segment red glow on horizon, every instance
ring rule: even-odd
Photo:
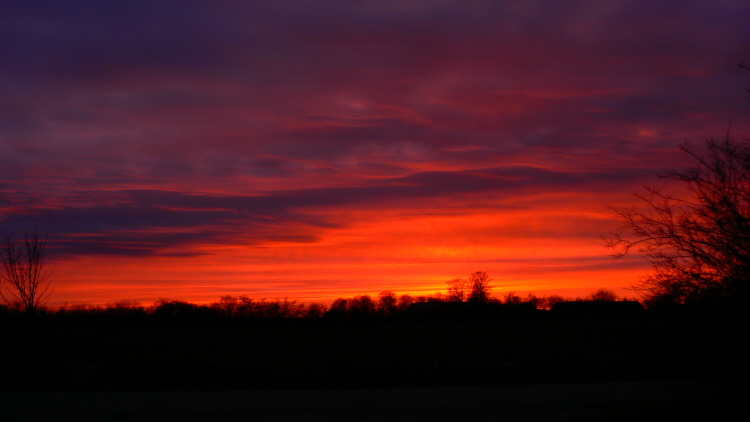
[[[622,295],[633,296],[633,292],[625,290],[647,269],[641,262],[611,260],[598,240],[587,237],[577,221],[577,212],[538,212],[536,218],[523,211],[509,211],[501,218],[492,213],[424,216],[393,215],[376,219],[364,212],[355,217],[357,224],[328,231],[325,236],[312,243],[277,242],[249,247],[238,245],[239,240],[223,246],[211,244],[191,249],[193,256],[136,258],[85,258],[69,261],[55,261],[52,265],[55,272],[53,305],[80,302],[99,304],[130,298],[148,304],[161,297],[204,303],[216,301],[220,296],[245,294],[255,298],[287,298],[307,302],[318,301],[329,302],[336,298],[367,294],[374,296],[385,290],[417,296],[445,293],[445,281],[458,277],[466,277],[474,271],[485,271],[491,275],[496,296],[511,291],[524,295],[530,292],[568,296],[581,296],[599,288],[610,288]]]
[[[724,134],[729,115],[738,138],[750,133],[746,99],[747,73],[735,64],[747,56],[749,2],[687,3],[678,9],[658,2],[619,2],[603,6],[595,2],[574,7],[542,7],[526,2],[459,2],[388,3],[322,2],[313,7],[289,7],[279,2],[182,2],[176,7],[152,7],[146,2],[105,3],[95,8],[74,2],[40,12],[34,2],[18,2],[5,10],[3,34],[14,43],[3,51],[0,81],[0,236],[32,230],[49,233],[48,262],[52,274],[52,305],[77,302],[104,303],[128,298],[148,304],[161,297],[206,303],[228,294],[321,301],[388,290],[422,296],[445,291],[445,281],[483,270],[494,279],[495,292],[544,292],[573,297],[603,287],[631,296],[626,289],[650,268],[635,256],[615,262],[598,238],[618,227],[603,205],[633,204],[631,193],[656,180],[656,172],[685,162],[676,147],[680,142]]]

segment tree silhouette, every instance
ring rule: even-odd
[[[507,305],[514,305],[521,304],[522,300],[515,292],[511,291],[503,295],[502,302],[503,303]]]
[[[469,282],[471,289],[468,299],[469,302],[478,303],[485,303],[489,302],[491,288],[490,284],[491,280],[486,272],[480,271],[470,274]]]
[[[348,300],[343,298],[338,298],[334,300],[324,315],[329,318],[340,319],[346,318],[348,315]]]
[[[230,295],[221,296],[219,302],[211,304],[211,308],[216,310],[224,316],[229,318],[233,317],[235,313],[239,307],[238,298]]]
[[[468,296],[470,291],[470,286],[467,280],[459,278],[455,278],[446,282],[448,285],[448,301],[453,302],[464,302]]]
[[[590,294],[587,298],[588,300],[598,302],[610,302],[615,301],[619,299],[618,295],[613,291],[609,289],[601,288]]]
[[[166,322],[190,322],[199,320],[201,316],[199,313],[199,306],[182,300],[177,300],[165,298],[159,298],[154,302],[152,314],[156,319]]]
[[[304,315],[305,318],[319,318],[323,317],[326,311],[326,307],[323,303],[313,302],[308,305]]]
[[[0,286],[0,297],[11,307],[17,306],[23,308],[26,312],[33,313],[46,303],[50,296],[49,283],[50,272],[44,269],[44,261],[47,236],[42,237],[35,229],[32,233],[26,233],[22,245],[17,244],[10,235],[4,238],[0,247],[0,254],[3,265],[3,271],[0,275],[0,281],[6,286]]]
[[[399,296],[397,307],[399,312],[403,312],[407,310],[411,304],[415,301],[413,297],[407,294],[402,294],[404,295]]]
[[[369,295],[357,295],[349,300],[348,305],[348,313],[350,317],[359,318],[364,318],[375,315],[376,308],[376,304]]]
[[[710,300],[733,300],[742,304],[748,296],[750,269],[750,143],[733,141],[727,133],[725,138],[718,140],[711,138],[705,141],[705,151],[699,153],[687,142],[679,148],[693,159],[695,165],[681,170],[671,170],[659,176],[667,181],[677,181],[689,196],[668,193],[666,184],[660,188],[645,186],[646,193],[635,195],[645,204],[645,210],[632,207],[612,208],[620,222],[620,231],[606,238],[606,245],[614,250],[614,256],[623,256],[634,250],[641,251],[654,270],[633,287],[651,299],[660,298],[680,303]]]
[[[378,300],[378,311],[380,315],[388,317],[392,316],[396,314],[397,308],[398,299],[395,293],[391,291],[383,291],[379,293]]]

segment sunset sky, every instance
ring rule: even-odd
[[[159,296],[205,303],[225,294],[245,294],[257,298],[287,297],[307,302],[391,290],[398,293],[427,294],[445,290],[447,280],[483,270],[491,275],[496,295],[508,291],[575,296],[604,286],[621,293],[649,269],[639,256],[613,261],[599,237],[618,227],[605,205],[630,205],[642,184],[660,184],[655,176],[661,169],[687,164],[676,145],[726,133],[730,124],[736,137],[750,137],[750,72],[738,68],[739,61],[750,62],[749,1],[357,1],[129,1],[0,1],[0,235],[36,230],[49,233],[47,267],[53,271],[51,305],[133,299],[149,304]]]

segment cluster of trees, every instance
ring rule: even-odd
[[[218,312],[221,316],[229,318],[268,318],[277,319],[300,318],[318,318],[323,316],[327,308],[323,303],[315,302],[307,304],[286,298],[269,300],[263,299],[256,300],[244,295],[236,296],[226,295],[221,297],[219,301],[213,303],[208,306],[211,310]]]
[[[201,305],[181,300],[162,298],[158,299],[150,306],[143,306],[140,302],[131,300],[123,300],[101,306],[82,304],[63,305],[55,312],[48,309],[47,313],[70,318],[84,317],[95,315],[107,317],[150,318],[156,320],[175,320],[188,321],[228,319],[242,320],[249,319],[271,319],[275,320],[288,319],[319,318],[323,316],[327,308],[324,304],[315,302],[309,304],[287,299],[254,299],[244,295],[235,296],[225,295],[215,302],[209,304]]]
[[[480,271],[471,274],[468,280],[459,278],[454,279],[447,282],[448,286],[448,301],[453,302],[457,302],[486,303],[490,301],[492,287],[490,285],[491,280],[487,273]]]
[[[625,300],[609,289],[599,289],[584,297],[565,298],[558,295],[538,296],[530,293],[522,297],[513,292],[506,292],[499,297],[494,297],[489,293],[491,289],[490,280],[486,273],[480,272],[471,275],[469,279],[474,284],[456,279],[448,281],[448,294],[438,293],[426,296],[399,295],[391,291],[380,292],[376,298],[366,294],[347,298],[338,298],[329,305],[319,302],[306,303],[287,299],[254,299],[244,295],[233,296],[229,295],[222,296],[218,301],[203,305],[196,304],[181,300],[161,298],[148,307],[135,300],[120,300],[103,306],[84,304],[66,304],[55,310],[44,307],[37,308],[35,314],[72,320],[93,318],[168,321],[254,320],[288,320],[293,319],[364,320],[396,318],[407,314],[412,304],[466,302],[467,306],[480,305],[525,305],[531,309],[548,310],[558,303],[569,301],[584,301],[595,302]],[[457,285],[469,285],[468,293],[462,300],[453,294]],[[0,304],[0,316],[18,314],[13,308]],[[480,302],[476,297],[476,291],[473,299],[471,286],[483,288]]]
[[[489,276],[483,272],[475,272],[467,279],[455,279],[448,281],[448,295],[440,292],[427,296],[398,295],[390,291],[383,291],[375,299],[369,295],[358,295],[351,298],[337,298],[323,315],[326,317],[340,319],[348,318],[353,319],[367,319],[398,316],[407,314],[413,304],[440,304],[465,303],[464,308],[442,307],[438,308],[449,313],[451,309],[464,311],[473,307],[498,306],[506,305],[510,306],[521,305],[528,310],[551,310],[555,304],[565,302],[601,302],[632,301],[627,298],[618,296],[614,291],[607,289],[599,289],[584,297],[563,297],[559,295],[552,295],[546,296],[529,293],[525,296],[520,296],[513,291],[505,292],[497,298],[490,293],[492,287]]]

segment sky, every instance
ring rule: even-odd
[[[676,146],[727,133],[739,138],[750,134],[750,73],[737,65],[750,62],[750,4],[746,1],[350,1],[0,1],[0,234],[19,236],[33,230],[48,234],[46,267],[52,271],[50,305],[132,299],[148,304],[160,297],[206,303],[226,294],[317,301],[384,291],[422,295],[446,291],[446,281],[483,270],[493,278],[493,292],[581,295],[601,287],[634,296],[627,288],[650,269],[640,256],[612,260],[600,237],[618,229],[609,206],[627,206],[644,184],[659,185],[658,171],[690,164]]]

